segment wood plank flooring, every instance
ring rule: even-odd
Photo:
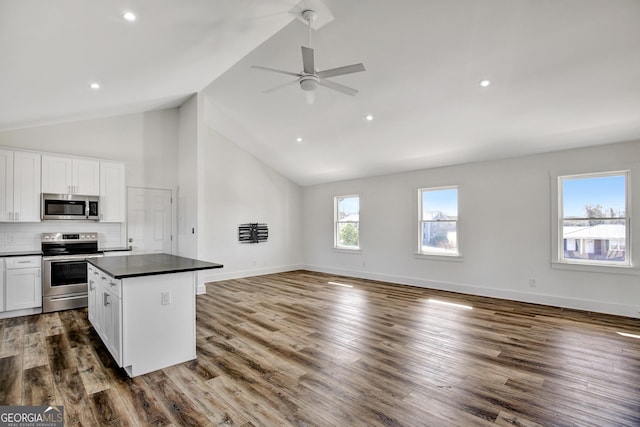
[[[88,322],[86,309],[0,320],[0,405],[65,405],[66,425],[203,426],[211,425],[398,426],[640,426],[640,339],[617,335],[617,331],[640,335],[640,320],[472,296],[301,271],[207,284],[207,294],[197,297],[197,360],[131,379],[115,364]],[[473,309],[441,304],[432,300],[468,305]],[[350,286],[331,285],[330,281]]]

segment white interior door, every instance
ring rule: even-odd
[[[171,223],[172,199],[170,190],[128,187],[127,192],[128,201],[127,206],[127,229],[129,244],[132,248],[132,253],[136,254],[147,253],[171,253],[172,249]]]

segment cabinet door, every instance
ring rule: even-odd
[[[25,268],[21,269],[16,269],[6,270],[5,276],[6,280],[5,285],[6,307],[6,311],[30,308],[39,307],[42,305],[40,268]]]
[[[42,156],[42,166],[41,187],[43,193],[66,194],[72,193],[72,180],[73,176],[72,171],[72,160],[68,158],[55,156]]]
[[[119,367],[121,363],[121,300],[116,296],[103,288],[102,296],[103,312],[103,329],[104,343],[114,358]]]
[[[89,269],[88,276],[88,319],[98,334],[100,334],[102,329],[101,324],[102,310],[100,304],[100,298],[97,296],[101,293],[99,284],[93,271]]]
[[[100,162],[100,220],[103,222],[126,222],[126,204],[125,165],[121,163],[104,162]]]
[[[40,222],[40,216],[41,156],[38,154],[23,152],[15,152],[14,157],[14,220],[22,222]]]
[[[98,196],[100,193],[100,162],[95,160],[75,159],[74,158],[72,167],[73,171],[72,189],[73,194],[86,195],[93,195]]]
[[[4,261],[4,259],[0,258],[0,312],[4,312],[5,310],[5,300],[4,302],[5,288]]]
[[[14,177],[13,168],[13,151],[0,149],[0,221],[12,221],[14,212],[13,203],[13,175]]]

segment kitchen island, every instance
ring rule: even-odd
[[[118,365],[124,368],[128,375],[132,377],[160,369],[196,358],[195,321],[196,271],[223,268],[221,264],[207,262],[166,254],[148,254],[143,255],[115,256],[89,259],[88,270],[89,294],[88,308],[89,320]]]

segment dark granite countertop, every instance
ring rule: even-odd
[[[42,254],[41,250],[35,250],[31,251],[27,251],[7,252],[0,252],[0,257],[9,257],[30,256],[41,256]]]
[[[87,260],[91,264],[117,279],[173,273],[194,271],[219,268],[223,268],[223,265],[163,253],[161,254],[131,255],[103,257],[99,258],[91,258]]]

